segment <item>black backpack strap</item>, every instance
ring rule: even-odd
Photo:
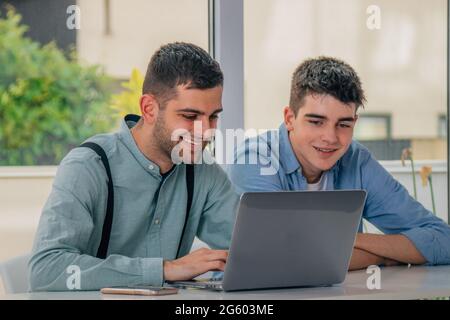
[[[186,164],[186,176],[187,198],[187,203],[186,210],[185,219],[181,236],[178,248],[176,257],[178,258],[180,253],[181,245],[182,245],[187,223],[189,217],[189,213],[191,208],[193,196],[194,186],[194,165],[192,164]]]
[[[114,196],[113,183],[109,164],[107,156],[102,147],[95,143],[91,142],[86,142],[79,146],[82,147],[86,147],[91,149],[99,155],[104,166],[108,177],[108,194],[106,214],[103,225],[101,241],[97,253],[97,258],[104,259],[106,258],[112,226],[114,206]]]

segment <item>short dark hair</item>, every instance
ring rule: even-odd
[[[292,77],[290,99],[290,107],[297,116],[299,108],[303,105],[304,99],[308,94],[327,94],[332,96],[345,104],[355,103],[357,109],[364,104],[366,100],[359,77],[352,67],[343,61],[335,58],[321,56],[321,57],[306,60],[297,67]]]
[[[153,55],[148,65],[143,85],[142,94],[149,93],[155,95],[156,99],[164,106],[167,101],[176,96],[176,86],[181,85],[188,85],[188,88],[207,89],[223,85],[223,74],[218,63],[203,49],[193,44],[180,42],[176,42],[161,46]]]

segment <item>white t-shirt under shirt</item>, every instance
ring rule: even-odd
[[[308,182],[307,186],[307,190],[310,191],[322,191],[326,190],[327,182],[327,173],[326,175],[323,171],[322,174],[318,182],[317,183],[309,184]]]

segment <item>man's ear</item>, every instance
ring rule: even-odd
[[[288,131],[292,131],[294,128],[295,114],[293,110],[288,106],[287,105],[284,109],[284,122],[286,127]]]
[[[155,97],[151,94],[145,94],[141,96],[140,101],[140,108],[143,120],[148,123],[150,124],[154,124],[155,123],[158,116],[159,106],[158,102]]]

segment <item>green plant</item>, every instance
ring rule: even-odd
[[[100,132],[110,131],[114,124],[114,117],[110,114],[108,103],[111,95],[109,90],[110,80],[98,66],[82,66],[78,63],[75,52],[71,51],[66,55],[52,43],[43,46],[24,36],[27,27],[21,24],[21,16],[9,7],[6,12],[6,18],[0,13],[0,165],[28,165],[57,164],[70,149],[78,145],[88,137]]]
[[[137,68],[133,68],[129,82],[122,82],[121,86],[125,89],[125,90],[118,94],[113,95],[111,101],[111,106],[112,110],[122,118],[123,117],[128,114],[140,114],[139,101],[141,95],[144,78]]]

